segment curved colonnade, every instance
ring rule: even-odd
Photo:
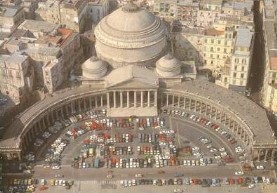
[[[122,105],[122,102],[130,103],[125,99],[121,99],[114,103],[115,97],[110,97],[110,94],[116,92],[115,90],[97,89],[93,90],[86,87],[80,87],[60,91],[51,96],[47,97],[43,100],[25,111],[11,126],[11,128],[18,125],[17,121],[21,121],[22,128],[17,128],[17,134],[16,143],[13,143],[13,150],[9,151],[3,151],[4,146],[0,148],[2,153],[6,152],[8,157],[17,157],[21,160],[21,155],[25,153],[29,147],[33,146],[34,141],[37,135],[42,133],[49,127],[62,118],[66,118],[72,114],[81,113],[93,109],[101,109],[106,108],[108,113],[110,108],[110,103],[116,104],[120,103],[119,108],[128,108],[128,105]],[[181,109],[201,115],[223,126],[231,131],[235,135],[237,139],[241,140],[252,157],[253,160],[261,161],[274,160],[277,152],[276,145],[260,145],[256,143],[255,138],[256,136],[244,120],[235,112],[227,106],[221,103],[199,95],[185,91],[170,89],[159,89],[158,100],[158,108],[164,108],[162,107]],[[120,96],[123,95],[119,92]],[[145,97],[149,99],[151,97]]]

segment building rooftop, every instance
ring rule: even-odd
[[[236,41],[235,46],[241,47],[245,47],[249,48],[251,45],[253,35],[253,31],[252,33],[248,28],[239,28],[237,31],[237,37]]]
[[[28,58],[28,56],[19,54],[20,53],[15,53],[11,55],[0,55],[0,67],[6,68],[4,67],[7,66],[8,68],[12,68],[19,69],[21,68],[21,64]]]
[[[209,28],[211,29],[206,29],[205,31],[205,35],[210,36],[221,36],[225,34],[225,32],[224,31],[220,31],[213,28]]]
[[[39,32],[46,33],[48,33],[47,34],[52,32],[59,27],[59,25],[47,22],[47,21],[30,20],[26,20],[17,28],[20,29],[29,30],[30,32],[35,33]]]
[[[12,6],[0,6],[0,16],[7,17],[14,17],[21,8],[20,7]]]
[[[61,53],[61,49],[58,47],[31,47],[33,48],[29,48],[24,51],[25,52],[29,54],[36,54],[48,56],[53,56],[57,58],[59,58],[59,57]]]
[[[270,70],[276,70],[277,72],[277,57],[275,56],[276,57],[272,56],[271,56],[269,60],[270,60]]]
[[[106,78],[106,87],[111,87],[127,81],[133,79],[146,84],[155,86],[156,88],[158,85],[158,79],[154,72],[150,70],[145,67],[133,65],[128,65],[116,69],[111,72]],[[124,76],[121,75],[125,74],[124,75]]]

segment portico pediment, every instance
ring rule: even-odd
[[[151,88],[155,89],[158,88],[158,82],[156,85],[147,83],[144,81],[137,80],[136,78],[132,78],[134,79],[127,80],[123,82],[121,82],[117,84],[113,85],[107,88],[111,88],[128,89],[147,89]]]
[[[136,66],[132,65],[128,65],[114,70],[105,78],[105,87],[108,88],[133,88],[131,89],[138,88],[158,88],[159,84],[158,78],[154,72],[144,67]]]

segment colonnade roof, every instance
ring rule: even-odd
[[[213,101],[220,105],[224,108],[226,108],[235,113],[234,116],[236,115],[246,123],[250,128],[255,136],[254,139],[257,143],[274,143],[274,137],[272,136],[273,132],[266,114],[266,111],[261,107],[246,97],[234,91],[226,89],[204,80],[195,80],[193,81],[187,81],[179,85],[172,87],[172,92],[177,91],[185,92],[194,94],[202,98],[206,98],[208,102],[208,100]]]

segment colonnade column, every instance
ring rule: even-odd
[[[120,92],[120,106],[122,109],[123,105],[123,94],[121,90]]]
[[[134,91],[134,107],[137,107],[137,97],[136,93],[138,92]]]
[[[72,110],[71,114],[75,113],[75,110],[74,105],[72,100],[71,105],[71,112]]]
[[[141,107],[143,107],[143,91],[141,91]]]
[[[116,92],[114,90],[113,94],[114,106],[115,109],[116,107]]]
[[[154,105],[156,108],[157,104],[157,91],[155,91],[154,101]]]
[[[102,94],[100,99],[101,103],[101,107],[103,107],[103,96]]]
[[[127,91],[127,108],[129,108],[129,91]]]
[[[265,151],[264,162],[267,162],[268,152],[268,150]]]
[[[260,162],[260,156],[261,150],[258,150],[258,156],[257,161]]]
[[[174,104],[175,100],[174,101],[175,97],[176,96],[172,95],[172,105],[174,108]]]
[[[95,106],[97,109],[98,105],[97,96],[95,96]]]
[[[276,152],[277,151],[273,149],[271,153],[271,166],[274,166],[275,165],[274,160],[275,156],[274,158]]]
[[[107,97],[107,108],[110,108],[110,97],[109,93],[110,95],[109,91],[106,95]]]
[[[150,91],[148,91],[148,107],[150,107]]]
[[[89,100],[89,106],[91,110],[92,108],[92,97],[90,95]]]

